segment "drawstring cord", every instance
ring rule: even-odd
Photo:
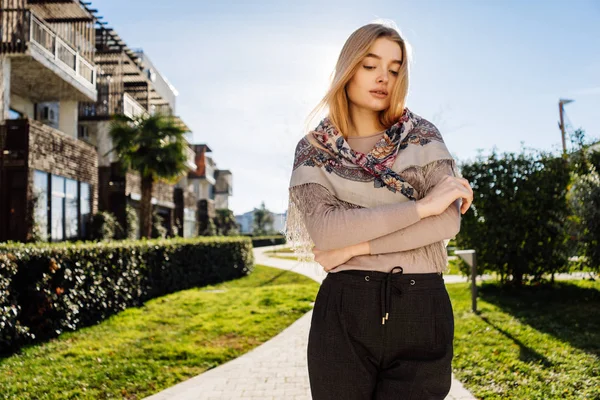
[[[381,287],[381,303],[382,321],[382,325],[384,325],[385,321],[389,319],[389,311],[391,308],[391,298],[392,280],[392,276],[395,270],[399,268],[401,273],[403,273],[403,268],[400,266],[395,266],[388,274],[382,282]]]

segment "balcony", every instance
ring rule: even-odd
[[[89,61],[52,30],[50,26],[28,9],[3,9],[1,22],[2,28],[2,42],[0,46],[0,53],[11,55],[12,78],[11,87],[13,92],[36,102],[69,100],[76,101],[96,101],[97,97],[96,84],[97,66]]]
[[[96,67],[86,60],[76,51],[55,34],[36,17],[30,12],[31,25],[30,38],[30,42],[35,45],[43,51],[46,51],[48,57],[59,63],[71,74],[79,78],[91,89],[95,89],[96,81]]]

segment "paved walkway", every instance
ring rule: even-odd
[[[147,400],[227,400],[311,400],[306,363],[306,350],[312,312],[309,311],[279,334],[246,354],[147,398]],[[268,257],[262,253],[277,246],[254,248],[255,263],[293,271],[307,276],[320,282],[324,277],[319,268],[303,267],[299,262]],[[475,398],[453,377],[451,391],[446,400],[474,400]],[[444,281],[449,282],[465,282],[465,277],[444,275]]]

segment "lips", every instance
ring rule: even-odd
[[[388,94],[386,90],[372,90],[370,92],[373,97],[379,99],[387,99]]]
[[[388,94],[387,90],[381,89],[379,90],[372,90],[369,92],[374,93],[375,93],[383,95],[387,95]]]

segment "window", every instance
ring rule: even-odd
[[[65,211],[65,239],[78,239],[78,234],[79,216],[78,209],[79,204],[78,197],[78,182],[71,179],[66,179]]]
[[[91,216],[91,184],[39,171],[34,169],[33,183],[34,213],[34,221],[36,230],[41,240],[61,241],[67,239],[85,239],[87,232],[87,225]]]
[[[41,240],[46,241],[48,240],[48,174],[44,172],[35,170],[34,175],[33,199],[34,203],[34,229]]]
[[[78,128],[78,138],[84,140],[89,140],[89,130],[87,125],[79,125]]]
[[[15,119],[19,119],[24,118],[24,114],[20,112],[13,109],[9,109],[9,115],[8,119],[12,119],[11,120]]]
[[[65,187],[65,183],[66,179],[63,177],[52,175],[51,182],[51,188],[52,192],[51,199],[51,237],[52,241],[57,241],[64,240],[64,220],[65,212],[64,214]]]
[[[184,208],[184,216],[183,237],[193,237],[197,236],[197,230],[196,213],[194,209]]]
[[[81,226],[81,238],[88,238],[88,225],[90,221],[91,215],[91,201],[90,184],[81,181],[80,186],[80,204]]]

